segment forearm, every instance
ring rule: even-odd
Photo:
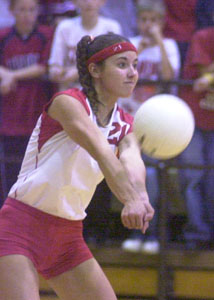
[[[49,79],[54,82],[60,82],[60,79],[64,76],[65,72],[64,68],[62,66],[55,64],[51,65],[49,65],[48,70]]]
[[[134,134],[129,134],[129,135],[125,137],[119,148],[119,158],[125,170],[132,185],[137,192],[141,193],[145,193],[145,199],[148,200],[148,198],[146,188],[146,170],[145,165],[143,161],[141,153],[140,148],[134,136]]]
[[[34,65],[24,68],[16,70],[10,70],[12,73],[16,81],[21,80],[37,78],[45,74],[46,72],[46,67],[42,65],[38,64],[34,64]]]
[[[6,73],[7,75],[8,71],[11,71],[3,66],[0,66],[0,79],[2,79],[5,75]]]
[[[64,68],[58,65],[51,65],[53,66],[49,66],[49,74],[50,80],[51,80],[58,83],[68,83],[77,82],[78,80],[78,72],[76,67],[74,67]]]
[[[154,214],[154,210],[151,206],[149,200],[148,194],[146,190],[146,169],[142,159],[140,151],[139,146],[133,134],[130,134],[124,138],[120,144],[119,149],[119,154],[120,160],[125,170],[131,183],[133,188],[139,197],[136,200],[138,201],[131,201],[126,204],[123,209],[121,215],[122,221],[124,225],[129,228],[140,228],[144,234],[149,225],[149,222],[152,218]],[[133,219],[130,224],[129,216],[127,216],[127,209],[130,210],[129,204],[136,206],[137,212],[140,208],[144,211],[142,219],[138,219],[139,224],[134,226]]]
[[[78,71],[76,67],[74,66],[72,66],[67,68],[66,67],[64,77],[63,79],[68,82],[75,82],[77,81],[79,77],[78,75]]]
[[[120,160],[127,173],[129,179],[136,192],[143,194],[143,199],[148,200],[148,197],[146,187],[146,169],[143,161],[140,154],[135,153],[134,155],[130,152],[131,153],[126,153],[125,157],[121,154]]]
[[[118,200],[123,204],[125,204],[129,202],[129,201],[140,200],[139,198],[139,194],[137,194],[137,190],[136,185],[131,179],[125,167],[122,163],[117,157],[112,158],[111,159],[109,155],[109,159],[106,160],[106,157],[102,159],[98,159],[98,163],[103,173],[107,183],[109,187]]]
[[[136,159],[135,157],[131,156],[130,157],[130,158],[123,159],[121,156],[120,160],[127,173],[130,180],[135,187],[136,189],[144,191],[146,190],[145,179],[146,181],[146,169],[142,159]]]
[[[145,181],[145,167],[142,161],[138,159],[134,159],[133,155],[129,157],[129,155],[125,157],[122,155],[118,161],[122,164],[116,167],[115,161],[111,159],[107,162],[112,163],[110,169],[106,169],[105,164],[100,163],[100,166],[104,174],[108,184],[112,191],[120,202],[124,204],[121,214],[121,220],[124,226],[130,229],[140,229],[144,234],[149,225],[149,221],[153,218],[154,210],[150,204],[148,195],[146,190]]]
[[[174,78],[174,72],[168,57],[168,55],[165,48],[164,44],[162,40],[159,40],[158,44],[160,48],[161,56],[161,75],[162,79],[166,80],[170,80]]]
[[[4,73],[4,69],[1,65],[0,67],[0,81],[2,78]]]

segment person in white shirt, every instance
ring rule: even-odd
[[[132,37],[136,35],[137,33],[137,27],[136,8],[136,4],[137,0],[130,0],[120,1],[110,0],[106,0],[105,4],[102,7],[100,11],[103,16],[117,20],[120,24],[122,28],[122,34],[125,36]]]
[[[156,80],[160,79],[167,80],[171,80],[178,77],[180,69],[180,54],[177,44],[175,40],[164,37],[163,32],[164,22],[166,11],[164,3],[160,0],[138,0],[137,5],[137,19],[139,35],[129,38],[138,50],[138,67],[139,79],[147,79]],[[132,232],[128,238],[122,242],[122,247],[124,250],[137,252],[139,251],[152,253],[156,254],[159,250],[158,235],[158,222],[157,218],[158,214],[156,216],[151,224],[150,229],[147,236],[143,236],[140,231]],[[162,92],[161,85],[150,85],[142,84],[136,86],[132,95],[130,98],[120,99],[119,102],[122,108],[134,116],[136,112],[144,101],[158,93]],[[158,162],[144,155],[143,157],[147,167],[147,189],[152,203],[156,208],[159,195],[158,175],[156,169],[150,165],[157,163]],[[170,90],[173,92],[174,88]]]
[[[76,5],[80,11],[80,15],[76,17],[64,20],[60,22],[56,29],[53,41],[49,62],[49,74],[52,81],[59,83],[59,89],[63,90],[70,87],[79,87],[78,78],[78,73],[76,67],[76,61],[75,52],[77,43],[82,36],[86,35],[90,35],[94,37],[101,34],[112,32],[119,34],[122,32],[120,24],[115,20],[101,16],[99,12],[101,7],[105,4],[105,0],[77,0]]]

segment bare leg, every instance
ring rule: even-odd
[[[53,278],[48,281],[51,286],[62,300],[115,300],[117,299],[113,290],[108,280],[96,260],[92,258],[81,264],[73,269]]]
[[[38,276],[32,262],[26,257],[22,255],[8,255],[0,258],[0,300],[40,300],[39,293],[39,285]]]

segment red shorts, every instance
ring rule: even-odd
[[[37,209],[25,204],[20,201],[11,198],[7,198],[3,206],[0,211],[0,257],[13,254],[19,254],[28,257],[33,263],[38,272],[46,279],[59,275],[68,270],[93,257],[93,256],[83,238],[82,232],[83,228],[82,221],[72,221],[45,213]]]

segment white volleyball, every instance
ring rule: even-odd
[[[142,104],[135,114],[133,128],[136,136],[141,146],[142,152],[151,157],[154,158],[163,160],[175,157],[181,153],[189,144],[194,133],[195,123],[193,114],[189,106],[183,100],[176,96],[169,94],[159,94],[150,98]]]

